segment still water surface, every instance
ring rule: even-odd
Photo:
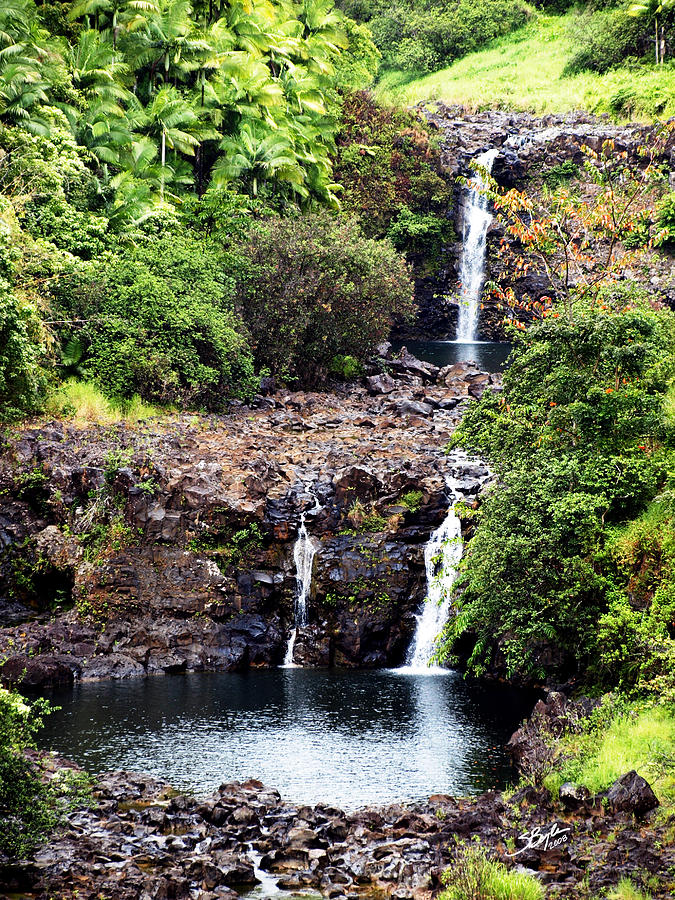
[[[461,362],[474,362],[482,369],[489,372],[500,372],[504,370],[508,358],[512,349],[512,344],[507,342],[475,342],[457,343],[453,341],[427,340],[407,340],[393,343],[394,350],[398,350],[405,345],[410,353],[420,359],[441,367]]]
[[[350,809],[363,805],[421,799],[438,792],[465,794],[501,786],[514,777],[503,745],[523,717],[530,713],[534,697],[510,688],[471,686],[456,672],[438,676],[399,674],[393,671],[357,672],[297,669],[258,670],[243,674],[206,673],[82,684],[52,700],[63,708],[49,717],[40,742],[94,773],[121,768],[154,774],[181,789],[204,795],[226,781],[254,777],[279,790],[284,798],[305,803],[326,802]]]

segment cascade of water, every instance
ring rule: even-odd
[[[416,630],[401,671],[415,673],[446,672],[447,670],[430,665],[436,641],[448,619],[451,607],[452,591],[463,549],[461,534],[461,522],[454,510],[454,505],[459,498],[454,477],[449,477],[447,482],[451,495],[451,506],[445,519],[438,529],[434,531],[425,547],[425,561],[427,585],[427,597],[417,618]]]
[[[475,341],[478,322],[479,303],[485,275],[486,239],[492,216],[488,209],[488,200],[485,190],[487,186],[484,171],[490,173],[499,150],[492,149],[476,157],[475,161],[480,168],[476,173],[467,186],[468,196],[465,208],[462,239],[463,245],[460,269],[461,292],[459,302],[459,314],[456,341],[460,343],[470,343]]]
[[[284,667],[294,667],[293,659],[295,642],[298,628],[307,624],[307,600],[311,590],[313,563],[316,552],[316,549],[308,533],[305,520],[306,514],[302,512],[299,530],[293,553],[296,571],[295,625],[290,636],[284,660]],[[316,508],[320,508],[318,502]]]

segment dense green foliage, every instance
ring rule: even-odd
[[[447,630],[451,645],[461,636],[473,638],[470,665],[478,672],[488,663],[497,643],[508,671],[542,675],[544,666],[566,677],[587,666],[599,651],[597,620],[607,609],[612,586],[609,569],[598,564],[609,526],[638,515],[663,486],[668,476],[670,427],[664,420],[663,403],[673,371],[674,334],[671,313],[655,311],[637,296],[616,290],[601,296],[601,304],[576,303],[569,318],[552,316],[532,326],[517,343],[501,397],[487,395],[467,413],[453,442],[488,456],[500,474],[502,482],[482,508],[465,563],[465,588],[458,616]]]
[[[44,701],[38,700],[29,706],[19,695],[0,688],[0,858],[20,859],[29,854],[58,822],[62,813],[71,805],[84,797],[84,780],[69,774],[56,775],[50,779],[42,777],[39,767],[25,755],[25,751],[33,746],[34,735],[41,725],[42,717],[49,707]]]
[[[452,239],[452,225],[448,218],[453,189],[448,179],[442,177],[438,170],[438,158],[428,133],[410,112],[378,105],[367,92],[356,92],[345,98],[340,128],[337,136],[336,177],[343,186],[342,203],[344,209],[360,217],[367,233],[374,237],[389,236],[397,248],[405,251],[412,260],[421,252],[425,257],[433,256],[440,246]]]
[[[215,247],[180,233],[148,239],[121,255],[81,266],[74,276],[55,283],[56,307],[65,319],[86,322],[72,334],[83,350],[83,363],[96,381],[112,398],[129,398],[135,394],[154,402],[217,408],[230,396],[246,396],[255,386],[252,361],[240,321],[234,311],[234,282],[224,271],[224,260]]]
[[[256,387],[249,333],[234,303],[251,288],[251,267],[238,254],[254,221],[263,222],[324,206],[337,210],[340,187],[333,178],[333,157],[343,94],[372,82],[380,60],[367,28],[335,11],[328,0],[261,0],[252,4],[207,4],[176,0],[104,4],[87,2],[37,5],[31,0],[19,0],[0,9],[0,336],[0,417],[7,419],[38,411],[62,377],[88,378],[116,404],[139,395],[144,401],[219,409],[231,397],[249,397]],[[364,322],[363,335],[379,334],[400,302],[385,291],[378,303],[375,329]],[[355,356],[336,334],[321,336],[333,356]],[[386,244],[372,258],[393,263],[395,273],[405,272]],[[274,370],[293,372],[298,366],[291,360]],[[337,368],[342,376],[356,371],[350,363]]]
[[[510,0],[480,0],[476,2],[458,0],[448,5],[431,0],[342,0],[341,5],[348,15],[369,24],[375,43],[382,55],[382,63],[385,68],[400,69],[422,73],[436,70],[492,40],[521,26],[529,14],[527,3]]]
[[[243,316],[250,331],[257,363],[283,379],[300,378],[306,382],[320,381],[338,355],[346,355],[358,361],[365,360],[374,346],[389,335],[392,314],[404,316],[413,310],[411,285],[405,263],[387,243],[365,238],[354,220],[336,221],[325,215],[314,215],[256,226],[252,229],[247,243],[239,249],[246,273],[239,281],[239,299]]]

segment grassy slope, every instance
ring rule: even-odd
[[[606,112],[625,118],[647,119],[675,114],[675,62],[657,69],[649,66],[617,69],[603,75],[588,73],[562,78],[562,71],[571,54],[568,28],[573,12],[563,16],[538,15],[525,27],[492,43],[487,49],[473,53],[440,71],[412,81],[402,72],[384,73],[377,90],[380,97],[391,102],[409,104],[432,100],[462,104],[472,109],[499,108],[540,112],[561,112],[581,110],[598,113]]]

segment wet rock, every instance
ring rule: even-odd
[[[57,657],[46,654],[33,658],[28,657],[17,653],[5,660],[0,667],[0,681],[8,685],[25,689],[38,690],[45,690],[72,685],[77,666],[67,664]]]
[[[631,812],[640,817],[655,808],[659,805],[659,801],[648,782],[634,770],[624,775],[612,784],[607,795],[607,800],[614,811]]]
[[[392,409],[398,416],[416,416],[427,417],[433,414],[433,407],[428,403],[409,400],[403,400],[393,404]]]
[[[564,782],[559,789],[559,797],[560,801],[567,809],[576,810],[588,803],[591,798],[590,791],[583,785],[571,782]]]
[[[366,381],[369,393],[373,395],[384,395],[396,390],[398,386],[398,382],[393,379],[390,375],[385,373],[367,377]]]

